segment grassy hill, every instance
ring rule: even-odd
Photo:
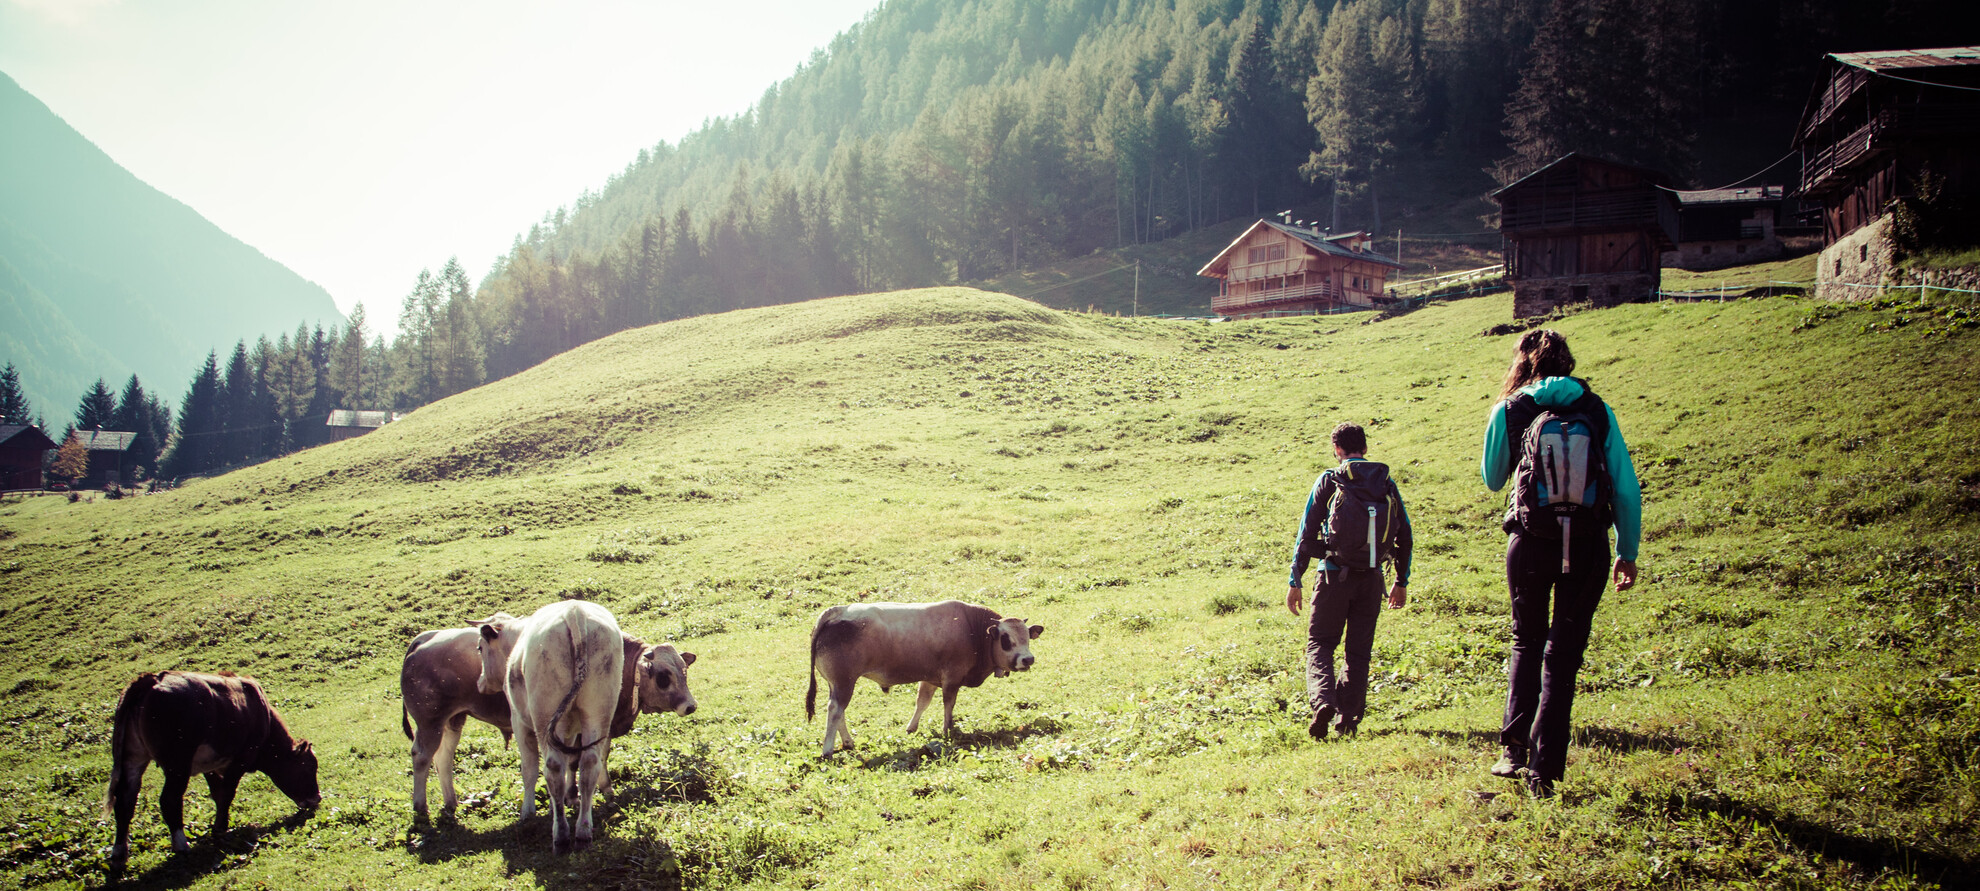
[[[261,777],[246,782],[227,841],[204,839],[211,804],[192,794],[193,854],[170,856],[149,774],[127,879],[159,888],[1066,887],[1961,886],[1980,873],[1980,603],[1976,511],[1980,509],[1980,339],[1968,314],[1905,304],[1837,306],[1790,299],[1629,306],[1561,319],[1587,377],[1617,407],[1647,490],[1642,584],[1601,609],[1576,710],[1576,744],[1559,798],[1534,802],[1491,775],[1508,634],[1497,498],[1476,482],[1476,445],[1513,339],[1478,334],[1509,315],[1505,296],[1441,304],[1373,324],[1364,316],[1211,324],[1061,313],[996,293],[943,289],[853,297],[698,318],[619,334],[417,412],[383,430],[150,497],[73,502],[49,496],[0,502],[0,611],[13,633],[0,658],[0,884],[57,888],[101,885],[109,711],[123,683],[141,669],[231,669],[257,676],[322,758],[326,801],[307,821]],[[601,808],[602,840],[582,856],[551,856],[545,818],[519,825],[515,752],[478,723],[462,742],[461,811],[434,824],[413,822],[395,673],[406,640],[418,631],[566,597],[604,603],[630,632],[693,650],[694,717],[649,716],[612,751],[617,795]],[[1298,662],[1305,627],[1280,606],[1296,516],[1340,419],[1370,424],[1375,456],[1396,467],[1420,541],[1410,607],[1383,614],[1369,718],[1354,741],[1309,742]],[[802,719],[807,632],[819,609],[836,602],[969,598],[1044,626],[1037,669],[962,694],[957,740],[901,733],[913,695],[863,685],[848,712],[862,748],[819,763],[820,724]]]

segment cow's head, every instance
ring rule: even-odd
[[[477,689],[484,694],[504,693],[509,654],[518,636],[515,617],[499,612],[483,620],[471,620],[469,624],[479,629],[477,644],[481,660],[481,671],[477,683]]]
[[[321,797],[318,781],[318,763],[310,742],[298,740],[287,750],[264,762],[269,765],[265,772],[278,789],[303,809],[313,809],[320,803]]]
[[[1037,625],[1027,627],[1023,618],[1003,618],[986,628],[991,659],[996,676],[1003,677],[1012,671],[1027,671],[1035,661],[1028,642],[1043,635],[1044,627]]]
[[[647,645],[641,652],[636,673],[640,711],[656,713],[671,711],[681,715],[688,715],[697,710],[697,704],[689,689],[686,670],[697,658],[693,653],[678,652],[672,644]]]

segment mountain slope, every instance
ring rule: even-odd
[[[107,719],[119,685],[139,669],[228,668],[257,675],[323,760],[326,808],[306,820],[259,780],[235,804],[241,836],[217,848],[198,836],[210,806],[191,796],[196,852],[172,858],[151,805],[141,807],[131,877],[146,886],[403,887],[1174,887],[1412,887],[1766,885],[1917,888],[1980,874],[1971,778],[1980,726],[1980,514],[1978,331],[1970,311],[1769,300],[1627,306],[1560,319],[1587,377],[1615,406],[1647,491],[1641,584],[1603,603],[1576,707],[1576,742],[1561,799],[1533,803],[1493,777],[1507,631],[1498,498],[1477,484],[1475,449],[1514,338],[1479,334],[1507,314],[1503,296],[1436,305],[1380,322],[1361,316],[1212,324],[1060,313],[999,294],[940,288],[720,314],[627,331],[417,411],[380,431],[144,498],[75,503],[50,496],[0,503],[0,607],[15,640],[1,655],[0,820],[21,827],[0,875],[23,886],[76,887],[99,878]],[[694,651],[695,716],[650,716],[611,749],[614,788],[590,854],[552,857],[543,819],[517,825],[516,755],[488,727],[471,726],[461,747],[464,805],[451,819],[412,823],[395,680],[405,641],[421,630],[576,596],[608,605],[629,632]],[[1402,485],[1419,541],[1409,608],[1381,618],[1370,713],[1357,740],[1310,743],[1297,661],[1305,623],[1280,611],[1292,532],[1334,423],[1360,419]],[[848,711],[862,748],[818,763],[819,724],[803,720],[807,633],[820,609],[837,602],[970,599],[1045,626],[1037,668],[963,693],[956,740],[900,733],[912,697],[862,686]],[[1934,399],[1893,403],[1892,379]]]
[[[207,350],[293,330],[298,321],[342,322],[326,291],[224,232],[180,202],[153,189],[122,168],[12,80],[0,74],[0,256],[10,267],[0,321],[0,357],[16,363],[32,402],[56,425],[66,418],[85,385],[101,376],[114,386],[133,371],[152,389],[176,392]]]

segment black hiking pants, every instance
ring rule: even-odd
[[[1341,732],[1353,732],[1365,711],[1372,646],[1385,592],[1383,574],[1380,570],[1319,571],[1309,614],[1308,640],[1305,647],[1307,692],[1310,706],[1317,715],[1324,706],[1332,706],[1337,714],[1336,727]],[[1342,647],[1344,637],[1343,670],[1337,675],[1335,665],[1335,650]]]
[[[1551,784],[1564,776],[1575,687],[1596,612],[1608,578],[1610,551],[1606,530],[1602,536],[1577,536],[1571,540],[1570,573],[1561,573],[1561,541],[1510,535],[1506,561],[1513,620],[1513,641],[1509,664],[1509,690],[1500,738],[1503,745],[1529,751],[1528,768],[1536,778]]]

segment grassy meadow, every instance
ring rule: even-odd
[[[148,772],[124,882],[150,888],[1208,888],[1962,887],[1980,872],[1980,337],[1969,314],[1904,302],[1830,305],[1791,298],[1627,306],[1560,318],[1586,377],[1615,406],[1647,493],[1641,583],[1604,601],[1583,673],[1568,775],[1557,798],[1536,802],[1492,776],[1509,632],[1498,497],[1477,482],[1478,441],[1515,338],[1480,334],[1510,316],[1507,295],[1432,305],[1411,313],[1206,324],[1065,313],[990,292],[942,289],[842,298],[692,319],[623,333],[414,413],[387,429],[155,495],[120,500],[37,497],[0,502],[0,790],[0,887],[102,887],[110,713],[123,684],[143,669],[229,669],[257,677],[322,760],[323,806],[305,818],[259,774],[244,782],[228,838],[206,837],[212,806],[196,781],[187,808],[193,853],[172,855]],[[603,603],[629,632],[694,652],[695,716],[650,715],[615,746],[598,844],[571,858],[551,855],[547,816],[520,824],[517,756],[490,727],[472,722],[460,749],[459,811],[414,822],[396,677],[404,645],[416,632],[564,598]],[[1409,607],[1382,615],[1368,717],[1357,739],[1310,742],[1299,663],[1305,625],[1282,607],[1292,536],[1334,423],[1370,424],[1373,457],[1395,467],[1419,542]],[[1044,624],[1037,668],[961,693],[956,739],[903,734],[914,691],[862,685],[848,712],[861,748],[819,761],[822,722],[803,719],[807,634],[818,611],[837,602],[953,598]]]

